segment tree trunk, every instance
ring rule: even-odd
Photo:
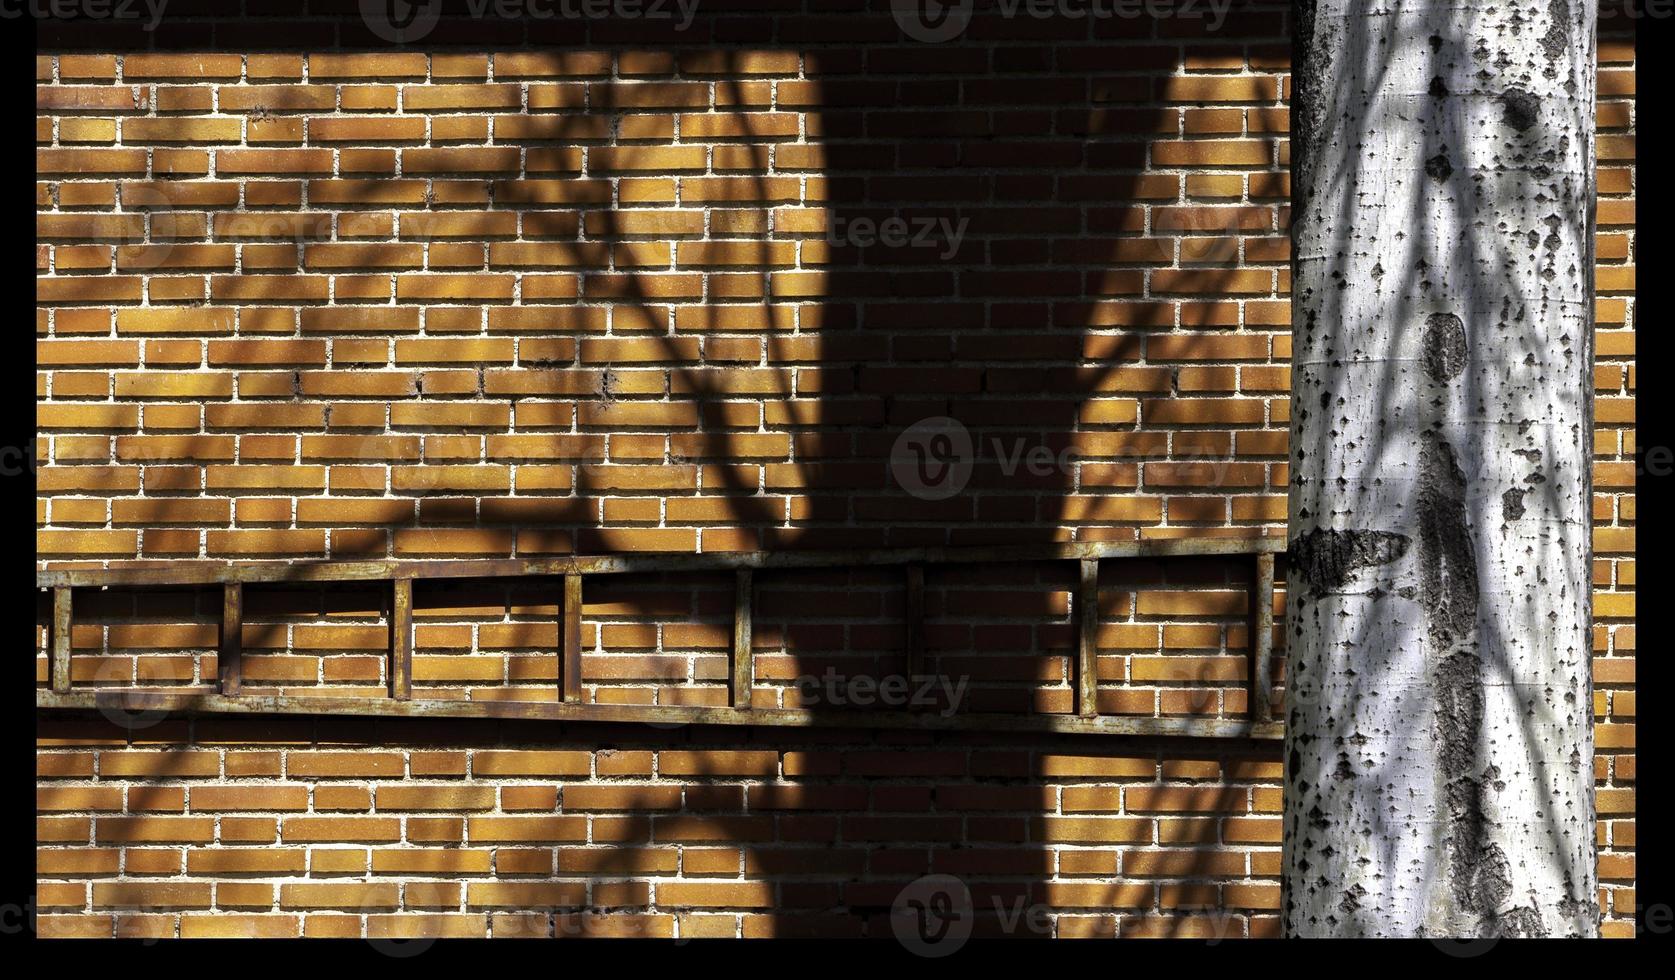
[[[1595,36],[1596,0],[1533,0],[1512,4],[1393,0],[1297,0],[1292,126],[1294,291],[1283,926],[1289,936],[1596,936],[1590,622]]]

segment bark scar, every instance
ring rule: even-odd
[[[1534,908],[1504,908],[1513,891],[1510,860],[1494,837],[1486,797],[1499,786],[1500,774],[1491,767],[1479,772],[1478,761],[1483,735],[1485,699],[1476,628],[1479,599],[1479,576],[1465,504],[1467,482],[1450,444],[1431,433],[1421,448],[1418,510],[1420,591],[1426,615],[1428,643],[1434,664],[1435,712],[1438,764],[1445,786],[1448,832],[1448,884],[1458,909],[1477,916],[1481,936],[1529,936],[1545,934],[1540,914]]]
[[[1288,562],[1310,585],[1316,597],[1343,587],[1358,569],[1384,565],[1397,561],[1406,554],[1410,544],[1409,536],[1383,530],[1315,528],[1293,541],[1288,551]]]
[[[1448,649],[1454,642],[1468,640],[1474,635],[1478,601],[1478,573],[1464,504],[1466,481],[1449,443],[1429,434],[1420,454],[1420,484],[1417,519],[1420,542],[1419,572],[1421,597],[1427,610],[1428,630],[1432,642],[1439,651]]]
[[[1467,342],[1463,323],[1457,315],[1439,312],[1428,317],[1423,335],[1424,363],[1427,374],[1434,383],[1442,384],[1452,380],[1460,375],[1467,363]]]

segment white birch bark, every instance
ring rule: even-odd
[[[1525,0],[1511,4],[1424,0],[1296,0],[1292,149],[1294,286],[1283,926],[1291,936],[1596,936],[1590,618],[1595,42],[1596,0]]]

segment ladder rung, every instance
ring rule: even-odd
[[[390,621],[390,657],[389,672],[390,696],[398,700],[409,700],[412,695],[413,617],[412,580],[393,580],[392,584]]]
[[[1086,557],[1080,561],[1079,585],[1076,600],[1079,635],[1076,677],[1077,683],[1076,695],[1077,713],[1085,718],[1097,715],[1097,652],[1099,559]]]
[[[50,674],[51,689],[56,692],[67,692],[71,689],[72,590],[66,586],[53,589],[53,617],[51,631]]]
[[[565,574],[561,622],[561,659],[559,667],[560,690],[561,700],[567,703],[579,703],[582,699],[582,631],[583,577],[580,573]]]
[[[751,569],[746,568],[736,571],[735,601],[731,669],[730,702],[734,708],[747,709],[751,708],[751,694],[754,684],[753,631],[753,575]]]
[[[222,694],[230,696],[238,695],[242,680],[242,654],[243,590],[242,583],[223,584],[222,609],[219,630],[219,640],[217,657],[219,686]]]
[[[1249,680],[1249,714],[1255,721],[1264,722],[1271,720],[1273,633],[1274,622],[1273,613],[1275,594],[1275,556],[1269,553],[1255,555],[1250,598],[1251,607],[1250,644],[1252,652],[1251,672]]]

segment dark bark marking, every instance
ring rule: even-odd
[[[1421,450],[1417,522],[1420,544],[1420,594],[1427,611],[1430,638],[1439,650],[1448,648],[1455,639],[1468,639],[1474,634],[1478,602],[1478,575],[1464,503],[1465,481],[1450,444],[1430,434]]]
[[[1488,822],[1484,802],[1488,772],[1481,778],[1471,776],[1480,743],[1484,703],[1480,662],[1474,650],[1462,647],[1445,658],[1436,670],[1439,762],[1445,778],[1449,833],[1449,886],[1459,909],[1478,915],[1480,934],[1501,936],[1503,928],[1522,929],[1530,925],[1527,918],[1514,909],[1503,924],[1499,910],[1512,893],[1510,865],[1500,845],[1488,839]],[[1509,932],[1514,935],[1539,933]],[[1539,916],[1533,924],[1539,929]]]
[[[1292,143],[1293,186],[1296,209],[1301,212],[1308,207],[1315,161],[1319,150],[1320,134],[1326,131],[1327,81],[1330,76],[1332,51],[1335,46],[1337,27],[1330,22],[1317,25],[1314,2],[1301,2],[1294,5],[1295,27],[1293,47],[1298,63],[1293,70]],[[1292,235],[1305,223],[1292,221]]]
[[[1440,183],[1445,181],[1453,171],[1450,161],[1445,154],[1440,153],[1425,162],[1425,171],[1431,178]]]
[[[1600,915],[1598,902],[1590,898],[1576,899],[1567,897],[1558,903],[1558,911],[1561,916],[1573,922],[1579,918],[1583,918],[1590,922],[1597,923]]]
[[[1460,375],[1467,363],[1467,343],[1463,323],[1455,314],[1441,313],[1428,316],[1423,337],[1423,358],[1426,371],[1432,382],[1442,384],[1452,380]]]
[[[1396,561],[1406,554],[1411,540],[1407,536],[1393,532],[1375,530],[1315,528],[1292,542],[1287,554],[1289,563],[1310,585],[1317,596],[1343,586],[1357,569],[1384,565]]]
[[[1493,917],[1492,928],[1485,930],[1485,935],[1512,938],[1545,938],[1548,932],[1538,911],[1532,907],[1516,907]]]
[[[1462,650],[1446,656],[1436,669],[1437,693],[1438,754],[1443,770],[1454,778],[1450,780],[1450,801],[1455,799],[1454,784],[1468,781],[1476,790],[1477,782],[1470,776],[1477,755],[1477,738],[1480,733],[1483,710],[1480,664],[1474,653]]]
[[[1433,673],[1438,766],[1445,785],[1448,826],[1448,880],[1458,910],[1477,915],[1481,936],[1531,936],[1545,934],[1540,915],[1528,907],[1501,911],[1512,893],[1511,866],[1502,848],[1491,839],[1484,797],[1502,785],[1494,768],[1478,773],[1477,762],[1483,738],[1484,697],[1482,667],[1476,644],[1479,579],[1465,503],[1466,479],[1449,444],[1431,434],[1421,449],[1418,511],[1420,592],[1426,611],[1428,640],[1436,665]]]
[[[1563,0],[1549,0],[1548,8],[1549,28],[1546,34],[1538,42],[1548,63],[1543,70],[1545,77],[1554,78],[1557,74],[1557,66],[1564,61],[1571,47],[1567,23],[1567,13]]]
[[[1524,489],[1513,488],[1505,491],[1502,496],[1502,504],[1503,518],[1508,521],[1516,520],[1524,515],[1525,511],[1523,499],[1528,490]]]
[[[1504,91],[1501,98],[1503,105],[1503,121],[1513,129],[1521,133],[1530,129],[1538,119],[1540,101],[1536,96],[1525,90],[1517,87],[1511,87]]]

